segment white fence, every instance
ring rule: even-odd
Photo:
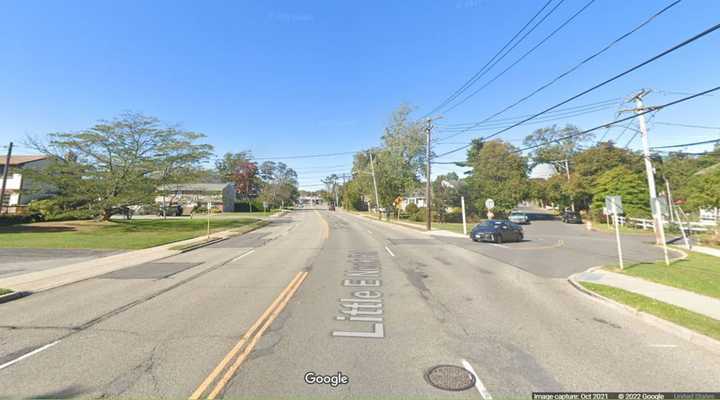
[[[651,219],[636,218],[619,216],[618,221],[621,226],[627,225],[635,228],[639,228],[645,230],[654,230],[654,221]],[[685,231],[700,232],[705,232],[709,230],[713,224],[709,224],[706,222],[690,222],[689,225],[685,222],[682,223],[666,221],[664,223],[673,225],[679,229],[682,227]]]

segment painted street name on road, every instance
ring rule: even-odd
[[[380,289],[382,285],[380,262],[378,253],[374,251],[351,251],[348,256],[350,267],[345,273],[345,277],[341,284],[344,288],[349,288],[351,292],[349,296],[339,299],[340,311],[342,315],[336,316],[336,321],[343,321],[346,326],[350,326],[350,330],[333,331],[332,335],[336,337],[375,338],[384,338],[383,299],[383,295]]]

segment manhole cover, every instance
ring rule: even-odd
[[[437,388],[452,391],[459,391],[466,390],[474,386],[476,377],[463,367],[451,365],[440,365],[435,367],[434,367],[427,372],[427,378],[430,384]]]

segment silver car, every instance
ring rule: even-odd
[[[527,214],[521,211],[512,211],[509,216],[508,219],[512,222],[516,224],[528,224],[530,223]]]

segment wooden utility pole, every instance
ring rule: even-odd
[[[654,170],[651,161],[651,157],[649,148],[648,133],[644,113],[638,117],[643,149],[643,155],[648,184],[651,210],[654,222],[654,231],[656,240],[656,244],[660,245],[665,243],[664,236],[664,232],[661,213],[657,199],[657,195],[655,183]],[[650,92],[644,89],[632,97],[636,105],[635,112],[640,113],[647,111],[643,104],[642,98]]]
[[[431,188],[431,161],[430,157],[431,153],[431,143],[432,123],[432,119],[428,117],[425,131],[426,129],[426,158],[427,164],[426,181],[426,203],[427,215],[426,230],[429,231],[431,230],[432,223]]]
[[[0,188],[0,214],[2,214],[4,209],[5,209],[4,204],[4,200],[8,175],[10,167],[10,163],[12,152],[13,144],[11,141],[9,144],[5,162],[3,170],[2,184]]]
[[[378,218],[381,219],[380,205],[379,201],[379,197],[377,188],[377,184],[375,175],[373,158],[371,150],[369,153],[370,159],[371,169],[373,181],[374,191],[375,193],[376,205],[378,213]]]

